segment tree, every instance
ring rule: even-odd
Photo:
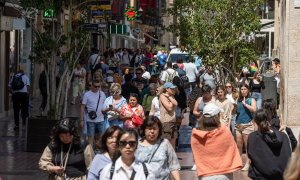
[[[254,32],[258,31],[260,27],[260,18],[257,13],[259,5],[262,4],[263,0],[174,0],[173,7],[169,9],[169,14],[177,17],[178,22],[172,24],[167,28],[181,38],[180,42],[189,52],[198,54],[203,58],[203,62],[214,66],[218,68],[221,76],[224,77],[222,74],[224,69],[234,77],[235,72],[239,71],[243,65],[257,60],[257,55],[254,38]]]
[[[47,81],[48,102],[47,100],[48,114],[48,119],[59,119],[66,116],[68,92],[70,87],[71,81],[73,74],[73,70],[76,64],[83,55],[83,52],[86,52],[89,39],[89,33],[87,33],[81,28],[80,24],[83,24],[86,19],[86,15],[84,12],[80,15],[83,17],[80,22],[78,22],[76,29],[72,26],[73,8],[73,0],[20,0],[23,10],[27,15],[27,20],[31,25],[34,30],[34,37],[33,52],[30,58],[34,63],[44,64]],[[42,19],[43,26],[42,30],[37,28],[37,24],[42,22],[36,21],[32,21],[32,19],[39,19],[38,14],[43,14],[41,13],[46,12],[47,17]],[[67,25],[64,24],[64,19],[63,14],[64,10],[69,10],[69,20]],[[57,75],[57,71],[61,71],[58,83]],[[67,32],[63,32],[64,25],[67,26]],[[59,60],[58,62],[60,56],[62,60],[58,67]]]

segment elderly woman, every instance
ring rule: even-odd
[[[233,137],[229,129],[225,126],[220,123],[220,113],[223,110],[213,103],[209,103],[204,107],[203,111],[203,115],[200,120],[199,127],[192,130],[191,141],[191,145],[193,154],[195,161],[198,176],[199,180],[209,180],[213,179],[232,180],[233,178],[233,172],[239,170],[242,166],[242,160],[239,154],[239,152]]]
[[[243,144],[245,145],[247,158],[246,163],[242,171],[248,171],[250,162],[248,158],[247,151],[247,147],[248,137],[250,133],[254,132],[255,128],[253,121],[253,113],[256,112],[256,108],[257,108],[255,99],[250,97],[249,86],[245,83],[240,86],[240,92],[239,97],[237,101],[237,107],[236,114],[237,112],[236,123],[236,142],[239,149],[241,156],[242,154],[242,150]]]
[[[91,165],[88,175],[88,180],[99,180],[100,177],[99,177],[102,170],[107,164],[111,163],[115,160],[117,155],[116,156],[117,149],[116,145],[117,138],[119,134],[123,130],[118,126],[110,126],[105,132],[102,136],[101,143],[101,147],[100,151],[101,153],[96,155]]]
[[[156,84],[152,83],[150,84],[149,85],[150,92],[144,96],[142,104],[145,110],[146,117],[147,116],[148,116],[151,109],[152,100],[156,97],[156,92],[157,88]]]
[[[124,121],[124,128],[137,128],[142,124],[144,119],[145,119],[145,116],[143,107],[139,104],[138,103],[138,94],[132,93],[131,92],[129,99],[129,103],[122,106],[120,114],[120,118]]]
[[[140,132],[141,140],[139,141],[138,148],[135,155],[138,161],[141,162],[147,163],[152,170],[155,175],[155,180],[169,180],[172,175],[174,180],[179,180],[180,178],[179,172],[180,168],[180,164],[179,164],[177,156],[172,146],[168,140],[161,138],[162,132],[162,125],[159,119],[155,116],[151,116],[146,119],[140,128]]]
[[[176,110],[178,103],[175,98],[175,94],[177,90],[177,87],[173,84],[169,82],[166,82],[163,86],[163,92],[159,97],[160,117],[160,119],[162,123],[162,129],[163,129],[162,133],[162,137],[168,139],[171,143],[174,148],[175,148],[176,139],[178,135],[177,125],[176,120]]]
[[[135,152],[137,148],[138,140],[138,136],[137,132],[133,129],[129,128],[130,129],[126,129],[118,135],[117,141],[117,145],[118,149],[119,150],[121,155],[117,160],[112,162],[112,163],[105,166],[101,173],[100,180],[121,180],[125,179],[136,180],[153,180],[155,179],[151,169],[145,163],[141,163],[136,160],[135,156]]]
[[[92,146],[86,143],[81,143],[77,128],[74,124],[71,119],[66,118],[61,120],[52,130],[51,141],[45,149],[39,161],[39,168],[49,173],[49,179],[54,180],[70,179],[79,180],[86,180],[86,173],[94,156],[94,152]]]
[[[121,85],[117,83],[113,83],[110,88],[110,94],[112,95],[105,99],[104,104],[102,110],[102,112],[106,114],[106,119],[108,122],[107,126],[117,125],[121,127],[123,127],[123,122],[120,118],[119,116],[120,116],[121,109],[124,104],[126,104],[126,100],[121,94]]]

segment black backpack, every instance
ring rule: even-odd
[[[25,85],[22,79],[22,76],[25,74],[22,74],[18,76],[16,75],[14,75],[12,80],[11,87],[12,89],[16,91],[17,90],[21,90]]]
[[[184,89],[190,88],[189,78],[185,75],[181,75],[180,78],[183,84]]]

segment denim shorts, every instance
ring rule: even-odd
[[[96,134],[101,134],[99,135],[103,134],[104,130],[104,121],[100,122],[87,122],[87,136],[94,136]]]

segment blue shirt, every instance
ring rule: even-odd
[[[103,154],[97,154],[94,158],[91,164],[88,174],[87,180],[99,180],[99,177],[101,172],[104,167],[112,162],[110,158],[109,158]]]
[[[158,57],[158,59],[160,63],[160,65],[165,65],[166,63],[167,55],[163,54],[160,54]]]

